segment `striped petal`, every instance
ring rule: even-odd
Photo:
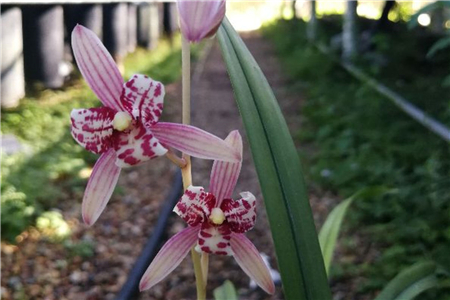
[[[100,154],[105,152],[112,147],[112,143],[113,127],[112,123],[115,115],[115,111],[107,107],[100,107],[102,108],[80,109],[74,109],[71,113],[71,132],[74,139],[83,147],[87,150],[97,154]]]
[[[242,163],[242,159],[240,161],[235,163],[219,161],[214,161],[210,177],[210,181],[209,192],[215,195],[219,202],[216,206],[220,206],[222,200],[226,198],[231,198],[239,176],[241,168]],[[231,132],[225,140],[228,144],[236,150],[242,158],[243,148],[241,136],[237,130]]]
[[[162,280],[179,265],[186,256],[191,248],[195,245],[200,227],[188,227],[174,236],[168,241],[166,243],[158,253],[144,274],[140,282],[139,287],[140,291],[146,290],[152,287]]]
[[[198,243],[196,247],[196,251],[202,251],[206,253],[220,255],[231,255],[233,254],[230,243],[231,235],[232,233],[229,226],[226,223],[219,226],[215,226],[208,222],[204,222],[202,226],[198,236]]]
[[[146,161],[159,156],[166,155],[167,149],[163,147],[151,131],[139,123],[136,123],[135,127],[130,130],[115,133],[114,148],[117,153],[116,165],[123,168],[129,167]]]
[[[173,211],[177,214],[190,226],[196,226],[205,221],[207,217],[205,216],[209,216],[216,203],[215,197],[213,195],[206,193],[202,187],[193,186],[189,186],[188,188],[182,196],[180,200],[176,205]]]
[[[209,0],[207,1],[203,0],[199,1],[185,0],[178,0],[178,8],[180,19],[180,28],[184,37],[191,42],[198,42],[206,37],[212,36],[216,32],[222,21],[225,15],[225,11],[226,5],[225,0]]]
[[[240,194],[242,198],[238,200],[226,199],[222,201],[221,208],[232,231],[236,233],[244,233],[252,229],[255,224],[256,216],[256,200],[253,194],[249,192],[244,192]]]
[[[88,84],[97,96],[104,106],[114,109],[117,111],[124,111],[120,99],[123,86],[123,79],[113,59],[100,40],[92,31],[78,24],[72,32],[72,46],[75,58],[79,69]]]
[[[234,257],[239,265],[248,276],[252,279],[265,291],[270,294],[273,294],[275,291],[275,286],[270,274],[270,271],[264,262],[261,256],[256,248],[251,241],[242,234],[234,234],[234,232],[231,236],[231,246],[233,253]]]
[[[145,75],[134,74],[129,81],[124,84],[121,100],[122,104],[126,111],[136,119],[140,119],[142,123],[152,125],[158,121],[163,109],[163,103],[165,92],[164,87],[161,83],[156,81]]]
[[[168,147],[172,147],[192,156],[204,159],[210,159],[237,162],[241,160],[241,154],[223,140],[205,131],[192,126],[174,123],[168,123],[160,122],[150,127],[151,130],[162,144]]]
[[[119,177],[121,169],[115,165],[116,154],[114,150],[110,148],[107,152],[103,153],[97,161],[94,167],[86,188],[82,204],[82,215],[84,222],[88,225],[94,224],[106,206],[113,192]]]

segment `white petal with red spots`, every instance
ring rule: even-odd
[[[167,149],[162,146],[150,130],[146,129],[143,125],[136,123],[132,129],[124,132],[115,132],[114,148],[115,148],[117,155],[116,165],[123,168],[132,166],[159,156],[166,155]]]
[[[207,217],[210,214],[216,203],[215,197],[211,194],[205,192],[203,187],[189,186],[175,207],[173,211],[177,214],[187,223],[191,226],[196,226],[200,224],[207,221]]]
[[[136,74],[132,76],[128,82],[124,83],[121,97],[121,101],[126,111],[130,113],[135,120],[141,119],[142,124],[151,125],[157,123],[162,112],[163,108],[163,103],[165,92],[164,87],[160,82],[156,81],[145,75]]]
[[[229,225],[231,230],[236,233],[243,233],[253,228],[256,218],[256,200],[253,194],[249,192],[244,192],[240,194],[242,198],[238,200],[226,199],[222,201],[221,208],[224,213]]]
[[[71,130],[72,135],[77,142],[87,150],[97,154],[103,153],[112,147],[112,142],[113,128],[112,123],[115,113],[113,109],[106,107],[100,107],[102,108],[76,109],[72,110],[71,115],[71,121],[72,125]]]
[[[219,255],[233,255],[230,242],[231,236],[231,232],[230,228],[227,224],[223,224],[218,226],[205,222],[202,226],[198,236],[198,243],[195,249],[199,252],[202,251],[207,253]]]

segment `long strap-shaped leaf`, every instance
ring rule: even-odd
[[[225,18],[218,33],[219,40],[223,55],[233,87],[236,99],[246,130],[262,190],[274,241],[286,299],[293,299],[326,300],[331,298],[323,261],[311,210],[308,199],[298,155],[287,126],[276,99],[267,81],[256,62],[242,41],[229,22]]]
[[[436,263],[432,262],[419,262],[401,272],[392,280],[388,284],[377,297],[375,300],[409,300],[414,299],[417,295],[426,290],[438,286],[439,282],[435,274],[437,267]]]

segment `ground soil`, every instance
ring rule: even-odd
[[[93,256],[85,257],[72,253],[63,244],[50,242],[41,236],[37,230],[31,229],[21,235],[16,245],[2,244],[2,299],[114,299],[121,287],[147,239],[151,236],[163,200],[168,192],[176,168],[167,159],[159,158],[141,166],[123,171],[119,181],[121,192],[115,194],[97,223],[89,228],[82,223],[80,215],[81,199],[74,199],[69,203],[60,203],[59,208],[74,232],[69,241],[76,243],[81,241],[94,242]],[[277,268],[273,245],[259,185],[242,124],[218,45],[215,42],[200,61],[194,76],[192,96],[192,123],[224,139],[231,130],[238,129],[244,138],[244,159],[242,171],[235,192],[250,191],[258,198],[258,216],[255,228],[247,234],[259,250],[271,258],[272,267]],[[291,92],[270,44],[257,34],[245,35],[245,41],[262,68],[275,92],[291,130],[294,135],[301,126],[301,96]],[[208,296],[212,298],[212,290],[228,279],[235,284],[241,299],[283,299],[281,286],[277,286],[276,294],[270,297],[260,289],[249,289],[250,280],[231,257],[211,256],[208,283]],[[191,261],[188,257],[163,281],[150,290],[141,293],[139,299],[195,299],[195,283]],[[180,105],[181,83],[177,82],[166,87],[167,95],[162,120],[179,122],[181,118]],[[317,226],[321,224],[332,206],[336,203],[335,197],[314,190],[309,194]],[[193,184],[207,187],[212,162],[193,158]],[[170,236],[184,227],[184,222],[173,213],[166,232]]]

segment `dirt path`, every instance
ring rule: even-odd
[[[147,164],[123,172],[119,182],[122,192],[116,193],[97,223],[91,229],[80,223],[80,193],[72,203],[63,203],[59,207],[70,224],[74,233],[68,242],[61,244],[42,240],[37,232],[32,230],[23,234],[17,246],[2,244],[2,299],[114,299],[115,294],[119,291],[144,244],[150,235],[157,218],[160,205],[168,190],[175,169],[166,159],[157,159]],[[234,100],[230,82],[217,44],[215,44],[207,57],[202,74],[195,84],[192,95],[193,103],[192,124],[225,138],[230,131],[238,129],[244,139],[244,160],[242,172],[234,194],[244,191],[251,191],[258,199],[258,216],[255,228],[247,234],[260,251],[270,256],[273,267],[276,263],[272,241],[258,182],[242,123]],[[293,134],[298,130],[301,124],[299,113],[301,97],[290,93],[270,44],[257,35],[245,36],[245,41],[262,68],[275,92]],[[277,287],[275,296],[268,296],[259,289],[249,289],[249,279],[231,257],[212,256],[210,260],[208,295],[212,296],[212,290],[228,279],[234,283],[242,299],[282,299],[281,287]],[[190,259],[186,259],[169,277],[149,291],[142,293],[140,299],[195,299],[195,283]],[[167,93],[163,120],[180,122],[180,82],[166,87]],[[193,159],[193,183],[207,187],[212,162]],[[318,223],[322,221],[331,202],[329,198],[323,196],[320,202],[313,192],[311,198]],[[182,220],[173,216],[168,231],[170,236],[185,226]]]

